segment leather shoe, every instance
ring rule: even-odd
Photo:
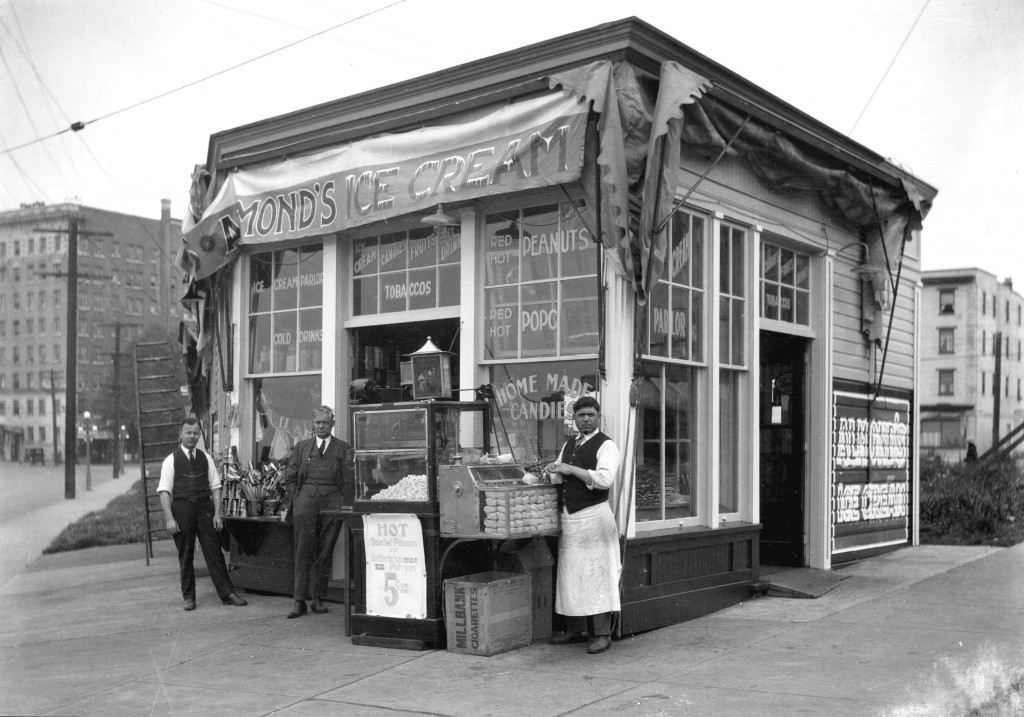
[[[596,636],[591,642],[587,650],[588,654],[598,654],[607,651],[611,645],[611,638],[608,636]]]
[[[553,635],[550,639],[550,644],[558,645],[587,642],[588,638],[585,633],[568,632],[564,632]]]
[[[243,606],[247,605],[247,601],[239,597],[236,593],[232,592],[229,595],[222,599],[223,604],[227,605],[236,606]]]
[[[184,608],[182,608],[186,611],[192,611],[196,609],[196,601],[193,599],[185,599]]]
[[[328,608],[323,605],[320,597],[314,597],[311,602],[310,608],[313,613],[319,614],[323,614],[328,612]]]
[[[307,614],[307,607],[305,602],[300,600],[294,601],[293,609],[288,613],[287,617],[290,619],[297,618]]]

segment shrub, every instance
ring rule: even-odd
[[[1018,521],[1024,514],[1024,483],[1021,459],[1009,457],[983,463],[953,464],[933,462],[922,465],[920,505],[921,511],[921,530],[923,542],[953,544],[1009,544],[1020,542],[1024,521]]]

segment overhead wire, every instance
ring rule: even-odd
[[[853,132],[866,112],[884,81],[900,55],[919,21],[923,15],[931,0],[925,0],[924,4],[915,19],[886,69],[879,80],[860,113],[851,127],[846,136],[849,137]]]
[[[77,132],[89,125],[134,109],[184,90],[247,65],[303,43],[337,29],[378,13],[405,2],[407,0],[394,0],[396,1],[289,43],[203,77],[159,94],[86,121],[73,122],[70,126],[59,131],[43,137],[39,137],[28,142],[0,151],[0,155],[10,153],[71,131]]]

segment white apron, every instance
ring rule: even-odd
[[[608,502],[606,501],[571,514],[563,511],[561,515],[561,535],[559,539],[555,612],[567,616],[583,616],[620,611],[619,579],[621,570],[617,527]]]

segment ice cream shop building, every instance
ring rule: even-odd
[[[553,458],[570,429],[566,408],[583,393],[599,396],[605,428],[624,456],[613,498],[624,546],[621,628],[628,633],[695,617],[746,598],[762,564],[825,567],[916,542],[917,470],[914,461],[921,227],[937,189],[637,18],[630,18],[336,101],[217,133],[210,140],[206,164],[195,172],[180,260],[193,279],[188,294],[201,319],[200,353],[211,390],[205,415],[214,451],[236,446],[243,461],[279,460],[311,430],[311,407],[327,403],[338,410],[337,435],[351,440],[356,405],[411,405],[428,379],[435,401],[486,403],[490,448],[529,469]],[[413,371],[410,357],[427,345],[436,349],[441,374]]]

